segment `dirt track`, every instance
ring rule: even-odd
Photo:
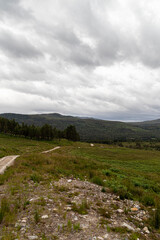
[[[48,153],[55,150],[61,148],[58,146],[54,148],[46,151],[41,152],[43,153]]]
[[[7,156],[0,159],[0,174],[3,174],[7,167],[8,167],[14,164],[15,159],[21,155],[14,155],[12,156]],[[61,148],[58,146],[54,148],[46,151],[41,152],[43,153],[48,153],[55,150]]]
[[[6,168],[12,165],[13,165],[14,162],[17,157],[19,157],[19,155],[15,155],[11,156],[7,156],[0,159],[0,174],[3,174]]]

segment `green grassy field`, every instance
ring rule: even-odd
[[[5,155],[22,154],[28,154],[45,150],[48,148],[51,149],[49,148],[55,145],[53,144],[57,145],[57,142],[52,142],[39,141],[35,141],[28,139],[16,137],[11,136],[3,134],[0,134],[0,157],[7,156]]]
[[[118,192],[122,197],[131,198],[140,200],[146,204],[150,205],[155,204],[155,199],[160,197],[160,160],[160,153],[156,151],[139,150],[135,149],[121,148],[116,147],[110,148],[106,146],[103,148],[99,146],[92,148],[88,148],[75,150],[73,151],[75,155],[88,160],[89,163],[94,161],[96,165],[95,172],[90,175],[97,175],[106,180],[106,185],[110,187],[114,192]],[[148,191],[150,195],[150,199],[148,196]]]
[[[102,186],[102,188],[108,188],[119,195],[122,200],[126,198],[140,201],[145,206],[151,208],[156,207],[160,201],[160,152],[155,150],[131,149],[130,148],[107,145],[97,144],[91,147],[89,143],[69,142],[65,140],[45,142],[41,141],[27,140],[28,139],[0,135],[0,157],[13,154],[20,154],[20,156],[12,167],[8,168],[4,175],[0,175],[0,185],[9,186],[10,189],[18,189],[22,188],[21,184],[27,185],[29,180],[31,179],[38,184],[41,182],[41,184],[48,185],[51,179],[57,179],[63,176],[80,178],[81,180],[87,179],[90,181]],[[53,152],[45,154],[41,154],[42,151],[50,149],[56,146],[61,146],[61,148]],[[25,193],[25,188],[20,190]]]
[[[39,171],[37,172],[45,171],[56,176],[57,177],[61,175],[73,175],[82,179],[86,177],[92,181],[103,181],[101,184],[110,187],[113,191],[123,195],[120,197],[126,197],[140,200],[145,202],[144,198],[150,193],[150,197],[154,200],[145,204],[151,205],[155,205],[155,199],[160,197],[160,152],[155,150],[131,149],[123,147],[96,144],[93,148],[87,143],[75,143],[64,141],[52,141],[48,142],[42,141],[29,140],[22,138],[13,137],[4,135],[0,135],[0,157],[8,155],[17,154],[21,155],[12,169],[20,168],[24,167],[23,172],[30,170],[31,172],[34,165],[34,171]],[[45,155],[41,155],[40,152],[51,148],[60,144],[62,148],[55,152]],[[30,168],[24,169],[28,161]],[[49,163],[45,164],[47,160]],[[52,166],[52,165],[54,165],[54,170]]]

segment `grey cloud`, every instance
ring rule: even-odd
[[[77,47],[70,52],[70,54],[69,58],[71,61],[79,66],[99,66],[98,61],[95,57],[93,52],[92,49],[87,46],[81,45]]]
[[[51,54],[52,58],[55,59],[59,58],[66,62],[77,65],[78,66],[89,66],[87,67],[94,66],[92,67],[99,65],[97,60],[93,49],[86,43],[84,43],[72,28],[68,27],[64,24],[63,23],[63,27],[60,23],[58,26],[46,27],[44,26],[39,28],[39,33],[44,36],[45,36],[46,33],[47,43],[47,47],[45,51]]]
[[[142,62],[142,64],[152,67],[160,67],[160,62],[159,56],[157,53],[159,50],[159,27],[149,23],[143,14],[138,14],[134,11],[132,11],[132,18],[136,18],[137,21],[135,29],[130,31],[129,25],[125,19],[125,11],[123,16],[124,20],[124,26],[115,24],[110,21],[110,15],[114,13],[114,8],[116,9],[121,6],[120,1],[116,5],[110,2],[106,5],[106,1],[102,1],[102,6],[98,6],[98,1],[88,1],[77,2],[73,1],[69,3],[59,2],[59,7],[65,9],[65,15],[59,15],[58,24],[55,19],[53,26],[50,22],[47,26],[45,24],[37,22],[37,31],[44,40],[49,49],[43,50],[52,55],[53,58],[61,58],[64,60],[81,67],[82,66],[93,67],[101,65],[103,66],[107,65],[111,65],[117,62],[128,61],[133,62]],[[81,33],[90,39],[94,41],[95,45],[93,49],[87,44],[82,42]],[[103,16],[103,10],[106,10],[105,14]]]
[[[152,11],[147,16],[148,10],[147,4],[141,6],[142,0],[100,0],[77,0],[64,1],[40,0],[0,0],[0,13],[2,21],[0,23],[0,64],[1,68],[0,73],[0,110],[6,112],[12,111],[25,112],[59,112],[73,115],[90,116],[106,119],[127,120],[141,120],[149,118],[152,113],[153,118],[159,115],[160,107],[160,99],[159,94],[160,84],[159,80],[160,72],[160,58],[159,54],[160,50],[160,36],[159,32],[160,21],[157,14],[155,17]],[[6,102],[6,97],[10,100]]]
[[[64,23],[62,27],[62,25],[59,25],[53,28],[54,29],[49,29],[53,32],[51,32],[53,36],[53,38],[59,41],[61,41],[61,44],[64,44],[70,47],[72,46],[73,47],[78,45],[82,43],[80,41],[79,39],[74,32],[73,29],[70,28],[66,26],[65,25]]]
[[[0,31],[0,49],[6,53],[16,58],[35,58],[39,57],[43,55],[40,51],[39,49],[38,49],[31,43],[22,35],[18,34],[14,34],[10,32],[2,31]]]
[[[82,43],[82,42],[78,37],[74,31],[72,29],[63,27],[63,29],[59,28],[57,32],[56,30],[54,33],[54,38],[58,40],[60,44],[64,44],[62,45],[67,49],[66,60],[69,60],[79,66],[93,66],[97,65],[95,60],[93,50],[86,44]],[[57,30],[57,28],[55,29]]]
[[[142,1],[132,1],[125,3],[125,8],[121,7],[123,6],[122,1],[116,1],[109,2],[102,1],[101,6],[98,6],[99,1],[93,0],[95,1],[83,1],[78,4],[72,1],[70,7],[70,21],[76,22],[78,28],[83,30],[87,34],[97,42],[96,48],[94,52],[94,58],[97,60],[93,62],[93,67],[96,61],[99,65],[113,64],[116,62],[127,60],[132,62],[139,61],[143,64],[152,68],[156,68],[160,67],[160,58],[158,53],[160,50],[160,44],[159,46],[160,38],[160,21],[158,17],[153,15],[152,11],[150,15],[146,14],[143,14],[150,9],[145,9],[145,5],[141,4]],[[121,26],[111,21],[109,16],[113,14],[113,19],[117,17],[114,11],[118,9],[118,13],[123,13],[123,21]],[[134,31],[127,21],[125,14],[127,13],[127,10],[131,12],[130,16],[126,16],[132,19],[136,18],[135,27]],[[102,12],[106,10],[105,14]],[[92,59],[93,53],[91,57]]]
[[[160,29],[159,27],[157,28],[153,25],[149,23],[147,23],[142,27],[141,36],[142,37],[141,44],[141,57],[142,61],[144,64],[154,68],[160,67],[160,55],[158,54],[160,51],[160,44],[159,46],[160,40]]]
[[[20,19],[19,18],[23,21],[24,17],[25,19],[29,17],[30,19],[31,17],[31,11],[25,9],[21,4],[21,0],[0,0],[0,13],[1,17],[0,18],[4,17],[8,18],[12,18],[14,21],[14,18]]]

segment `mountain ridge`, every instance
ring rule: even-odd
[[[154,138],[160,139],[160,119],[148,121],[138,122],[126,122],[116,121],[104,120],[92,118],[83,118],[75,116],[63,115],[58,113],[40,114],[24,114],[8,113],[4,113],[0,115],[0,116],[9,119],[13,119],[21,124],[23,122],[29,125],[33,124],[37,126],[41,126],[47,123],[58,129],[62,130],[69,125],[75,125],[80,135],[82,141],[104,142],[111,141],[119,141],[134,140],[132,139],[139,140],[150,140]]]

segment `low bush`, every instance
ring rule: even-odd
[[[10,208],[9,203],[7,199],[8,198],[2,198],[1,202],[0,215],[0,225],[2,223],[3,219],[5,216],[6,215],[9,213],[10,213]]]
[[[103,170],[102,172],[105,176],[109,176],[108,177],[113,175],[112,171],[108,169],[107,170]]]
[[[108,211],[106,210],[108,209],[103,208],[99,208],[98,211],[100,215],[106,218],[110,218],[111,217],[111,213]]]
[[[117,191],[119,192],[117,192],[121,200],[128,199],[133,199],[133,195],[124,187],[121,188]]]
[[[84,200],[80,203],[82,204],[77,205],[76,203],[73,204],[72,209],[74,211],[79,213],[80,214],[85,215],[89,212],[87,210],[89,209],[89,205],[87,201],[85,200]]]
[[[146,206],[154,206],[155,204],[155,200],[153,195],[150,194],[152,193],[147,193],[149,194],[145,193],[142,198],[142,203]]]
[[[31,175],[30,178],[34,183],[39,183],[42,179],[43,178],[39,175],[35,173]]]
[[[103,181],[100,177],[96,176],[92,178],[92,182],[95,184],[99,185],[100,186],[104,186],[105,185]]]
[[[38,211],[36,210],[35,210],[34,214],[34,218],[36,225],[39,221],[40,223],[40,216]]]
[[[160,204],[158,203],[156,207],[155,214],[154,212],[153,224],[156,229],[159,229],[160,227]]]

